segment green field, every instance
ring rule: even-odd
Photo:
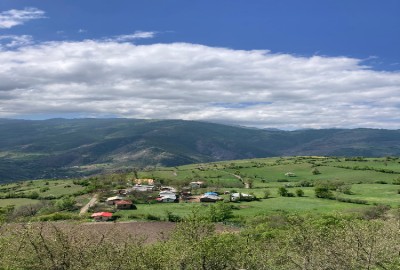
[[[65,179],[61,180],[40,180],[28,181],[6,184],[0,185],[0,197],[8,192],[31,192],[35,191],[40,192],[44,195],[50,195],[50,194],[55,196],[66,195],[72,194],[83,189],[82,186],[73,184],[73,180],[68,180]],[[49,188],[46,191],[42,192],[41,189],[44,188]]]
[[[135,177],[144,178],[151,178],[164,185],[170,185],[179,189],[186,186],[192,181],[202,181],[206,183],[206,188],[192,190],[192,195],[199,195],[207,191],[216,191],[222,193],[227,191],[253,194],[259,199],[255,201],[235,203],[229,201],[229,195],[223,195],[225,202],[232,206],[235,218],[241,219],[280,211],[306,213],[325,213],[354,211],[376,205],[385,205],[395,208],[400,206],[400,158],[356,158],[300,157],[283,157],[258,159],[230,161],[204,164],[196,164],[177,167],[169,167],[149,168],[137,172],[103,175],[90,179],[92,186],[95,181],[100,193],[108,196],[115,195],[115,190],[132,184]],[[86,188],[82,185],[74,184],[72,180],[36,180],[0,185],[0,207],[11,205],[19,206],[33,204],[42,200],[50,199],[54,200],[73,195],[76,201],[82,205],[88,201],[91,195],[80,196],[76,195]],[[122,220],[139,219],[148,219],[149,215],[165,221],[168,212],[183,218],[195,208],[200,211],[210,204],[190,203],[164,203],[148,204],[136,203],[137,210],[118,210]],[[344,193],[337,190],[332,190],[333,197],[350,200],[352,202],[343,202],[333,199],[315,198],[315,186],[322,182],[327,183],[340,183],[348,187],[350,192]],[[285,187],[294,197],[283,197],[278,194],[278,188]],[[9,194],[27,194],[38,193],[40,197],[33,199],[28,196],[16,198]],[[297,189],[301,189],[304,195],[300,197],[296,196]],[[245,188],[245,183],[250,183],[251,188]],[[286,176],[289,171],[293,176]],[[363,202],[362,204],[353,201]]]
[[[38,202],[37,200],[22,198],[13,198],[9,199],[1,199],[0,202],[0,207],[5,207],[10,205],[14,205],[15,207],[19,207],[21,206],[33,204]]]
[[[270,194],[269,198],[251,202],[231,203],[240,210],[234,210],[234,215],[245,217],[270,213],[276,211],[317,212],[316,213],[353,210],[379,204],[384,204],[393,207],[400,207],[400,185],[394,185],[393,182],[400,177],[400,164],[398,158],[359,158],[360,162],[343,158],[311,157],[289,157],[285,158],[274,158],[233,161],[205,164],[197,164],[171,168],[161,168],[140,172],[140,177],[159,179],[168,184],[186,184],[191,181],[205,181],[209,188],[193,191],[199,194],[207,190],[224,191],[234,191],[253,194],[263,199],[264,191],[268,190]],[[314,184],[320,181],[339,181],[351,186],[351,195],[334,192],[336,197],[356,199],[367,201],[367,204],[359,204],[316,198],[313,187],[298,187],[303,180]],[[189,210],[191,205],[177,207],[170,204],[138,206],[137,215],[143,215],[148,212],[156,215],[165,216],[166,209],[178,215],[185,215]],[[289,191],[294,193],[296,189],[302,189],[305,197],[280,197],[277,192],[278,188],[286,185]],[[246,189],[236,175],[240,175],[243,181],[248,181],[252,182],[252,188]],[[296,176],[290,177],[284,175],[288,172],[292,172]],[[314,169],[318,170],[320,174],[313,174]]]

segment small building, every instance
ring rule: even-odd
[[[142,185],[140,184],[144,185],[142,184],[147,185],[154,185],[154,181],[155,183],[154,179],[136,179],[133,181],[137,184]]]
[[[207,192],[203,194],[207,196],[208,195],[214,196],[218,196],[220,195],[216,192]]]
[[[116,201],[123,200],[124,198],[120,196],[113,196],[115,197],[110,197],[106,199],[106,203],[109,205],[114,205]]]
[[[107,221],[111,219],[112,219],[113,214],[109,212],[96,212],[98,213],[94,213],[90,216],[96,221]]]
[[[177,194],[171,191],[160,191],[159,194],[160,197],[165,196],[174,196]]]
[[[117,200],[119,201],[115,201],[115,205],[117,209],[121,210],[128,209],[136,209],[133,204],[131,200]]]
[[[196,189],[200,188],[205,187],[205,185],[203,181],[193,181],[195,182],[190,182],[189,186],[194,189]]]
[[[230,201],[234,201],[232,202],[239,201],[251,201],[255,199],[253,195],[242,193],[232,193],[230,197]]]
[[[221,201],[224,199],[222,198],[217,195],[208,195],[206,194],[200,197],[200,202],[214,202]]]
[[[168,186],[164,186],[160,188],[160,191],[169,191],[175,193],[177,192],[175,188],[173,187]]]
[[[155,190],[155,186],[153,185],[147,185],[135,184],[137,185],[133,186],[131,190],[133,191],[146,192],[150,192]]]
[[[159,202],[179,202],[179,196],[175,195],[177,194],[171,193],[165,193],[163,194],[159,194],[161,195],[157,198],[155,199]]]
[[[290,177],[295,177],[296,176],[295,173],[291,172],[287,172],[286,174],[285,172],[285,176]]]
[[[180,194],[184,196],[190,196],[191,194],[191,188],[189,187],[183,187],[181,190]]]

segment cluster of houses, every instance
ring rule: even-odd
[[[136,207],[131,200],[128,200],[123,197],[119,195],[117,196],[110,197],[106,199],[106,204],[109,205],[114,205],[117,210],[136,209]],[[107,221],[112,219],[113,217],[113,213],[109,212],[96,212],[91,215],[92,218],[96,221]]]
[[[169,203],[178,202],[181,200],[186,202],[192,199],[191,190],[205,187],[204,182],[201,181],[191,182],[187,188],[183,188],[179,194],[174,187],[166,186],[159,188],[155,186],[152,179],[145,179],[146,181],[137,182],[134,186],[123,190],[119,190],[117,196],[110,197],[105,200],[107,205],[114,205],[116,210],[132,209],[136,209],[136,207],[131,200],[126,199],[125,196],[134,192],[152,192],[159,190],[157,198],[155,198],[156,201],[162,203]],[[216,192],[206,192],[202,195],[197,197],[198,201],[203,202],[214,202],[223,201],[223,198]],[[230,201],[249,201],[254,199],[254,196],[242,193],[234,193],[230,194]],[[113,214],[110,212],[98,212],[91,215],[92,218],[97,221],[106,221],[113,218]],[[225,193],[229,195],[229,192]]]
[[[132,209],[135,207],[132,202],[131,200],[127,200],[123,197],[119,196],[115,196],[107,198],[106,203],[109,205],[115,205],[116,209],[120,210],[127,209]]]
[[[179,202],[179,196],[175,188],[171,187],[162,187],[159,193],[159,196],[155,199],[159,202]]]

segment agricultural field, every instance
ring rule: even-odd
[[[105,205],[105,199],[110,196],[115,196],[118,190],[133,186],[136,179],[152,179],[160,185],[172,186],[179,190],[188,186],[191,181],[203,181],[206,187],[191,190],[192,196],[196,197],[208,191],[214,191],[219,193],[231,210],[231,220],[242,221],[251,217],[280,212],[313,213],[332,213],[336,212],[353,213],[372,206],[381,205],[393,209],[400,207],[400,159],[392,157],[376,158],[289,157],[241,160],[188,165],[177,167],[153,167],[142,170],[136,169],[108,175],[100,175],[90,178],[71,180],[37,180],[0,185],[0,208],[12,205],[16,208],[46,202],[60,207],[37,212],[33,216],[47,215],[56,212],[78,215],[80,208],[95,194],[100,195],[96,207],[89,208],[89,213],[98,210],[115,212],[120,221],[137,220],[170,220],[171,216],[179,219],[189,215],[193,210],[208,213],[211,203],[200,203],[195,200],[176,203],[155,203],[156,192],[128,196],[138,209],[132,210],[116,210],[114,206]],[[254,195],[256,201],[229,202],[229,194],[234,192]],[[315,191],[321,186],[329,189],[320,197]],[[81,218],[85,219],[89,216],[84,214]]]

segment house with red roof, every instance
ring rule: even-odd
[[[136,209],[136,208],[133,204],[131,200],[118,200],[120,201],[115,201],[114,204],[115,205],[117,209],[121,210],[126,209]]]
[[[96,212],[98,213],[94,213],[90,216],[96,221],[107,221],[111,219],[112,219],[113,215],[111,212]]]

